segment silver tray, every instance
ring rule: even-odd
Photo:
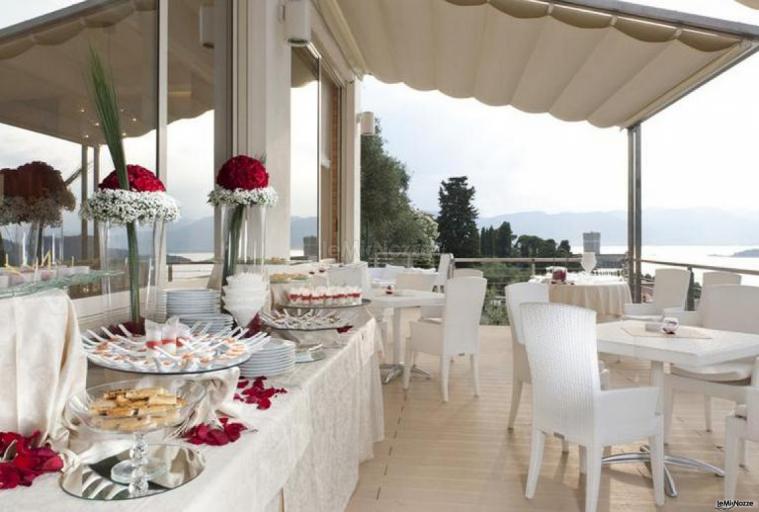
[[[60,487],[69,495],[86,500],[101,501],[119,501],[152,496],[170,491],[188,483],[201,474],[205,467],[205,460],[201,453],[189,447],[176,444],[149,445],[148,457],[151,461],[162,460],[166,470],[149,482],[149,490],[145,496],[134,496],[130,495],[128,486],[113,481],[110,476],[112,467],[123,460],[129,459],[129,449],[91,464],[83,464],[68,470],[60,477]]]
[[[352,304],[330,305],[301,305],[285,304],[280,307],[290,310],[306,310],[323,309],[327,310],[336,309],[347,309],[361,307],[369,305],[372,301],[369,299],[363,298],[361,303]]]

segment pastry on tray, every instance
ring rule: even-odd
[[[120,389],[104,392],[102,396],[93,400],[89,407],[89,411],[96,421],[94,422],[100,429],[129,432],[155,427],[169,426],[177,422],[180,416],[179,409],[185,404],[184,400],[173,393],[159,387],[153,388]]]

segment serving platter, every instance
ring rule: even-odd
[[[115,333],[103,327],[100,333],[89,330],[82,334],[82,342],[89,360],[99,366],[118,371],[141,374],[164,375],[194,374],[216,371],[238,366],[248,360],[252,354],[262,349],[268,342],[270,338],[265,332],[246,338],[248,331],[243,328],[226,329],[217,333],[209,333],[210,325],[197,323],[173,341],[165,340],[159,342],[149,341],[143,336],[132,335],[123,325],[118,326],[121,332]]]

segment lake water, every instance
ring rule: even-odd
[[[735,253],[750,249],[757,249],[757,246],[653,246],[643,245],[643,258],[670,262],[700,264],[759,271],[759,258],[729,257]],[[202,261],[213,258],[213,253],[175,253],[195,261]],[[624,254],[627,250],[627,246],[602,246],[602,252],[609,254]],[[759,285],[759,276],[751,276],[743,275],[743,284]],[[653,275],[656,265],[643,263],[643,272]],[[695,278],[700,283],[703,270],[694,269]],[[302,255],[302,251],[293,251],[293,256]],[[206,268],[197,270],[203,272],[209,272]],[[581,247],[581,244],[576,244],[572,247]]]
[[[755,246],[651,246],[643,245],[642,250],[643,258],[670,262],[699,264],[759,271],[759,258],[730,257],[731,255],[744,250],[759,248]],[[627,251],[627,246],[602,246],[602,252],[613,254],[621,254]],[[759,285],[759,276],[753,276],[743,275],[743,284]],[[656,265],[643,263],[643,272],[653,275]],[[696,281],[700,282],[703,270],[693,269]]]

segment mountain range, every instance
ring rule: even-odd
[[[650,209],[644,211],[642,232],[644,245],[759,245],[759,212],[738,212],[718,209],[700,208],[682,209]],[[478,218],[479,227],[496,227],[505,221],[509,221],[515,235],[527,234],[558,240],[568,239],[574,247],[580,249],[583,232],[592,231],[600,232],[603,245],[625,245],[627,241],[627,213],[622,211],[573,212],[555,213],[528,211]],[[168,228],[168,249],[170,253],[213,252],[213,217],[198,219],[183,219]],[[303,249],[303,237],[316,231],[318,220],[314,217],[292,217],[291,244],[293,249]],[[126,247],[125,240],[120,240],[121,235],[117,233],[112,247]],[[141,245],[149,243],[149,233],[141,233]]]
[[[739,212],[708,208],[689,208],[685,209],[644,209],[642,231],[643,243],[647,245],[750,245],[759,244],[759,212]],[[509,221],[515,235],[528,234],[557,240],[568,239],[573,246],[582,243],[582,232],[593,231],[601,232],[602,245],[625,245],[627,241],[627,212],[623,211],[549,213],[535,211],[507,214],[481,218],[477,221],[480,227],[496,227],[505,221]]]

